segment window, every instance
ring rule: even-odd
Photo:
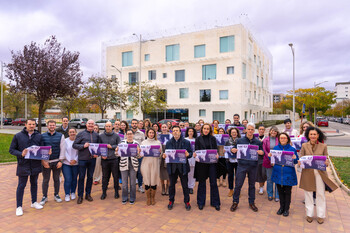
[[[136,84],[138,81],[138,72],[129,72],[129,84]]]
[[[254,63],[256,63],[256,55],[254,55]]]
[[[133,111],[131,110],[127,110],[126,115],[127,113],[127,119],[133,119]]]
[[[210,102],[211,100],[211,90],[209,89],[203,89],[205,90],[200,90],[200,102]]]
[[[198,46],[194,46],[194,58],[206,57],[205,56],[205,45],[196,45]]]
[[[163,73],[163,78],[167,78],[167,73]]]
[[[144,61],[149,61],[150,59],[150,54],[145,54],[144,57]]]
[[[242,79],[246,79],[247,70],[246,69],[246,64],[244,63],[242,63]]]
[[[244,119],[248,119],[248,112],[246,110],[244,113]]]
[[[219,99],[222,100],[227,100],[228,98],[228,90],[220,90],[219,93]]]
[[[256,99],[256,91],[254,91],[254,99]]]
[[[116,119],[121,119],[121,113],[120,112],[116,112]]]
[[[131,102],[133,101],[133,96],[131,95],[128,96],[128,101]]]
[[[179,60],[179,44],[175,44],[173,45],[167,45],[166,48],[166,61],[174,61]]]
[[[123,52],[122,55],[122,65],[123,67],[128,66],[132,66],[133,64],[133,52],[131,51],[127,52]]]
[[[256,83],[258,87],[259,85],[259,77],[257,75],[256,79]]]
[[[261,85],[263,89],[264,87],[264,78],[262,76],[261,81]]]
[[[205,117],[206,115],[206,110],[204,109],[199,109],[199,117]]]
[[[189,89],[187,88],[179,88],[179,97],[180,99],[184,99],[188,98],[188,93]]]
[[[175,82],[184,82],[185,80],[185,70],[176,70],[175,73]]]
[[[156,80],[156,70],[151,70],[149,71],[148,72],[148,80]]]
[[[345,89],[348,89],[348,87],[345,87]]]
[[[111,75],[111,79],[114,83],[116,80],[116,75]]]
[[[227,68],[227,74],[234,74],[234,66],[230,66],[228,67]]]
[[[224,37],[220,37],[220,53],[234,51],[234,36],[226,36]]]
[[[162,102],[167,102],[167,89],[162,89],[158,91],[158,96],[159,100],[164,101]]]
[[[214,65],[203,65],[202,68],[202,80],[211,80],[216,79],[216,64],[212,64]]]
[[[225,111],[213,111],[213,121],[216,120],[218,120],[220,122],[224,122],[225,120]]]

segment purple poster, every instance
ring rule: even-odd
[[[161,145],[166,145],[167,141],[169,141],[172,137],[172,135],[170,134],[159,134],[158,136],[158,140],[163,144]]]
[[[326,171],[326,166],[325,162],[327,158],[327,156],[314,156],[310,155],[308,156],[304,156],[299,159],[299,160],[301,163],[300,167],[303,169],[315,169],[319,170]]]
[[[217,145],[219,146],[221,146],[219,145],[224,146],[227,141],[229,140],[230,136],[227,134],[215,134],[214,136],[216,137]]]
[[[189,139],[187,138],[186,140],[190,141],[192,151],[194,152],[195,150],[195,139]]]
[[[235,129],[236,127],[239,131],[241,135],[241,137],[244,137],[242,136],[244,133],[243,132],[245,128],[244,127],[236,126]]]
[[[184,149],[176,149],[178,150],[172,149],[166,149],[165,152],[166,156],[165,161],[167,163],[186,163],[187,161],[185,152],[187,151]]]
[[[138,148],[137,150],[138,144],[119,144],[118,147],[119,147],[118,151],[118,155],[122,157],[136,157],[138,154]]]
[[[107,157],[108,155],[108,151],[107,144],[90,143],[89,146],[89,150],[91,154],[92,155],[96,155],[104,157]]]
[[[124,140],[125,137],[124,134],[118,134],[121,140]]]
[[[258,139],[259,139],[259,133],[254,133],[253,136]]]
[[[258,155],[257,151],[259,150],[259,146],[256,145],[241,144],[237,145],[237,147],[238,151],[237,152],[237,159],[241,159],[248,160],[257,161],[258,159]]]
[[[293,138],[295,137],[291,138],[291,143],[292,141],[293,147],[297,150],[301,150],[302,144],[308,141],[307,140],[305,137],[299,138]]]
[[[227,124],[226,127],[226,131],[229,129],[234,128],[236,127],[232,124]]]
[[[160,145],[141,145],[140,148],[141,150],[140,155],[146,157],[160,157]]]
[[[140,129],[141,132],[145,133],[146,130],[144,129]]]
[[[197,155],[195,159],[197,162],[206,163],[217,163],[217,150],[198,150],[194,152],[197,154],[195,155]]]
[[[237,159],[236,158],[236,153],[232,153],[231,150],[233,147],[234,146],[224,146],[225,158]]]
[[[271,150],[270,153],[272,154],[271,159],[271,164],[283,165],[285,166],[294,167],[294,161],[292,157],[293,157],[294,153],[291,151],[273,150]]]
[[[34,145],[25,149],[27,149],[27,154],[25,155],[25,159],[43,160],[49,160],[50,155],[49,154],[51,147],[52,146],[36,146]]]

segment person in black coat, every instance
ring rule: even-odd
[[[36,121],[33,119],[28,119],[25,124],[25,128],[20,132],[15,135],[12,140],[9,150],[10,154],[11,154],[17,157],[17,169],[16,174],[18,177],[18,184],[16,194],[17,207],[16,211],[16,215],[19,216],[23,215],[22,203],[23,203],[24,190],[27,183],[28,177],[30,177],[32,203],[31,206],[37,209],[42,209],[43,207],[37,201],[37,182],[39,174],[42,170],[41,160],[25,159],[24,157],[27,153],[27,148],[34,145],[39,146],[43,146],[42,138],[41,134],[36,130],[35,131]]]
[[[217,164],[212,164],[196,162],[195,167],[194,176],[199,183],[198,185],[197,198],[198,209],[202,210],[205,204],[206,196],[206,180],[209,176],[210,186],[210,201],[212,206],[218,211],[220,210],[220,200],[219,193],[216,180],[216,170]],[[216,139],[212,134],[212,128],[209,123],[205,123],[201,129],[201,136],[197,137],[195,143],[195,150],[218,149]],[[194,158],[196,155],[194,152]],[[217,154],[217,158],[219,157]]]

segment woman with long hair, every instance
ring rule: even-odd
[[[195,167],[195,158],[191,157],[193,158],[188,159],[190,167],[190,171],[188,174],[188,183],[189,193],[192,194],[193,194],[193,190],[195,185],[194,171]],[[191,142],[196,140],[197,134],[196,130],[192,127],[188,127],[186,130],[185,137],[185,139],[189,140]],[[194,151],[194,148],[191,149]]]
[[[237,170],[237,166],[238,162],[237,159],[231,158],[226,158],[226,163],[228,174],[228,182],[229,190],[228,197],[232,197],[233,195],[234,189],[233,191],[234,185],[233,187],[234,182],[234,178]],[[230,138],[225,144],[225,146],[236,146],[237,144],[237,139],[239,139],[241,137],[240,132],[237,128],[230,128],[228,131]]]
[[[126,132],[129,128],[129,126],[127,122],[123,120],[124,121],[121,121],[120,125],[120,129],[119,134],[121,134],[125,135]]]

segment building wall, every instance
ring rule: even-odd
[[[342,83],[336,83],[335,89],[336,97],[336,101],[339,102],[340,102],[346,99],[350,99],[350,82],[346,82]]]

